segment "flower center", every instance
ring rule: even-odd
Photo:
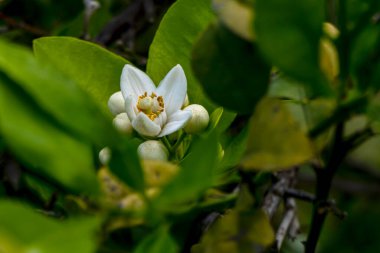
[[[153,91],[149,97],[146,91],[143,95],[139,96],[138,101],[136,106],[139,111],[145,113],[152,121],[160,115],[160,113],[164,111],[164,101],[162,96],[157,96]]]

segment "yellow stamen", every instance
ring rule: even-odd
[[[138,99],[136,106],[139,112],[142,112],[146,114],[152,121],[158,117],[164,110],[164,101],[162,96],[157,96],[153,91],[149,97],[146,91],[144,94],[139,96]]]

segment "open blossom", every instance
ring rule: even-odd
[[[121,91],[125,101],[125,109],[134,129],[142,135],[150,137],[162,137],[170,134],[184,127],[191,117],[191,112],[180,110],[183,104],[187,93],[187,81],[183,70],[180,65],[174,66],[156,88],[153,82],[145,73],[129,64],[128,64],[124,66],[121,77]]]

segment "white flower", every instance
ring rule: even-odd
[[[184,127],[191,117],[191,111],[182,111],[181,108],[186,96],[187,90],[187,81],[183,70],[180,65],[174,66],[156,88],[152,80],[143,72],[129,64],[124,66],[121,77],[121,91],[125,100],[125,109],[134,129],[142,135],[150,137],[162,137],[170,134]]]

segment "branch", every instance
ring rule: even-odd
[[[284,171],[277,173],[277,176],[279,179],[272,187],[268,192],[264,199],[262,208],[268,216],[270,220],[271,219],[275,213],[279,206],[282,200],[282,198],[287,188],[291,186],[296,178],[297,168],[295,168],[290,170]]]
[[[276,234],[276,247],[278,251],[280,250],[284,240],[286,236],[290,231],[291,226],[293,225],[293,221],[295,220],[296,216],[296,203],[294,199],[289,197],[286,201],[286,211],[281,222]]]
[[[1,12],[0,13],[0,20],[3,20],[8,26],[20,29],[37,36],[47,36],[48,34],[49,33],[39,28],[32,26],[21,21],[17,21],[17,20],[10,17]]]

